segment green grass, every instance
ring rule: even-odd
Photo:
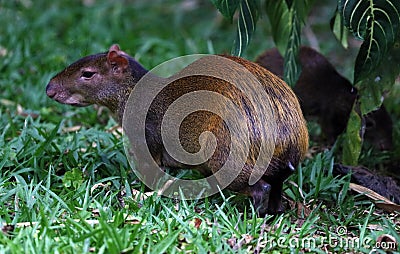
[[[199,1],[199,5],[192,9],[182,3],[190,1],[93,1],[92,5],[82,4],[89,1],[31,1],[27,0],[13,1],[0,0],[0,140],[0,229],[0,253],[211,253],[267,253],[314,252],[325,253],[325,248],[332,252],[370,252],[380,235],[389,234],[400,244],[400,229],[399,214],[390,214],[376,208],[372,202],[363,196],[349,191],[349,177],[335,178],[331,172],[336,157],[330,152],[320,153],[304,161],[299,172],[286,181],[284,189],[288,209],[282,216],[257,218],[249,200],[227,190],[201,201],[182,201],[159,197],[154,195],[142,200],[138,194],[146,190],[130,169],[124,153],[122,140],[110,129],[116,125],[105,110],[99,116],[93,107],[75,108],[59,104],[45,97],[45,86],[51,77],[70,63],[85,55],[105,51],[113,43],[119,43],[122,48],[149,68],[171,58],[194,53],[226,53],[230,51],[235,27],[219,16],[209,1]],[[261,23],[245,57],[251,59],[268,47],[272,47],[271,40],[264,37],[270,29]],[[388,109],[395,113],[395,136],[400,136],[399,111],[394,105],[399,100],[395,97],[389,101]],[[362,241],[361,245],[345,246],[346,240],[351,237]],[[315,245],[307,246],[308,242],[316,240]],[[346,228],[347,234],[338,230]],[[396,140],[396,152],[400,146]],[[261,22],[267,23],[265,15]]]

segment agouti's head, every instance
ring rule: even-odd
[[[47,95],[58,102],[75,106],[86,106],[92,104],[97,104],[109,107],[115,113],[118,109],[119,104],[125,100],[134,86],[147,71],[131,57],[120,49],[118,45],[112,45],[108,52],[87,56],[75,62],[52,78],[46,88]]]
[[[365,116],[365,124],[366,130],[364,136],[365,141],[369,144],[381,150],[393,150],[392,132],[393,134],[393,123],[389,113],[387,111],[383,104],[378,110],[371,112]]]

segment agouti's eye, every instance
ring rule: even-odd
[[[93,77],[96,73],[97,72],[87,71],[83,71],[81,77],[86,78],[84,79],[89,79]]]

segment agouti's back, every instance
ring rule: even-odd
[[[189,168],[186,164],[175,160],[168,154],[162,141],[161,126],[164,115],[173,102],[183,95],[196,91],[211,91],[224,96],[235,104],[245,115],[245,121],[249,131],[250,146],[246,162],[240,174],[227,188],[252,196],[254,204],[257,208],[260,215],[267,213],[277,213],[282,211],[281,199],[283,182],[293,171],[303,158],[308,147],[308,134],[306,126],[297,98],[291,89],[278,77],[256,64],[238,57],[225,56],[226,58],[243,66],[254,75],[263,88],[266,95],[265,101],[257,101],[262,104],[269,104],[272,112],[273,119],[259,119],[255,116],[254,107],[243,93],[233,84],[218,78],[202,75],[195,75],[182,78],[173,81],[155,97],[147,113],[146,126],[146,136],[147,146],[158,165],[162,167],[179,168]],[[138,81],[148,72],[132,58],[120,50],[118,46],[114,45],[110,49],[108,53],[95,55],[78,61],[58,74],[51,80],[46,89],[48,96],[62,103],[82,106],[92,103],[108,106],[118,117],[121,124],[123,114],[128,97]],[[180,143],[185,150],[191,153],[196,153],[201,147],[199,140],[200,135],[206,131],[213,133],[217,142],[217,146],[213,154],[206,162],[190,168],[197,168],[206,175],[217,172],[225,162],[231,150],[231,136],[222,117],[204,110],[200,110],[185,117],[178,128]],[[275,148],[271,161],[263,176],[253,185],[249,185],[249,178],[260,151],[260,135],[268,125],[264,121],[276,121]],[[214,66],[223,69],[224,66]]]

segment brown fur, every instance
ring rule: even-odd
[[[329,144],[332,144],[341,133],[345,130],[350,112],[357,95],[357,89],[346,79],[340,75],[332,65],[324,56],[313,49],[308,47],[302,46],[299,53],[299,58],[302,68],[302,72],[294,88],[294,91],[298,97],[304,114],[306,118],[313,117],[317,117],[321,129]],[[381,108],[368,115],[365,120],[367,128],[365,136],[366,141],[369,142],[379,149],[391,149],[392,145],[392,120],[383,105]],[[257,58],[256,62],[280,77],[283,78],[283,71],[284,61],[277,49],[272,49],[266,51]]]
[[[260,139],[259,134],[264,125],[260,120],[255,118],[252,106],[243,94],[234,86],[227,82],[220,79],[208,76],[191,76],[179,79],[171,83],[158,94],[152,103],[148,112],[146,122],[146,137],[149,149],[160,166],[175,168],[189,168],[192,166],[184,165],[176,161],[167,154],[161,140],[161,120],[169,105],[182,95],[193,91],[202,90],[214,91],[225,96],[235,103],[247,116],[247,126],[250,131],[250,151],[242,171],[229,187],[232,190],[252,196],[260,215],[267,213],[277,213],[283,210],[281,202],[282,186],[283,181],[288,177],[303,158],[308,147],[308,134],[300,106],[294,93],[282,80],[258,65],[238,57],[224,56],[248,69],[261,83],[269,97],[265,98],[266,102],[270,101],[272,106],[277,127],[277,136],[273,158],[262,179],[252,186],[248,184],[249,177],[260,150]],[[99,104],[109,107],[117,116],[121,124],[123,112],[127,98],[137,82],[147,71],[115,45],[110,48],[109,52],[86,57],[74,63],[58,74],[51,80],[46,89],[48,96],[62,103],[83,106],[90,104]],[[186,151],[194,153],[200,149],[199,136],[203,131],[211,131],[217,139],[217,149],[209,160],[200,166],[194,167],[206,175],[217,172],[225,162],[230,150],[230,135],[222,118],[209,112],[203,111],[198,111],[186,117],[179,127],[181,144]],[[81,78],[83,71],[89,70],[96,72],[91,79]]]

